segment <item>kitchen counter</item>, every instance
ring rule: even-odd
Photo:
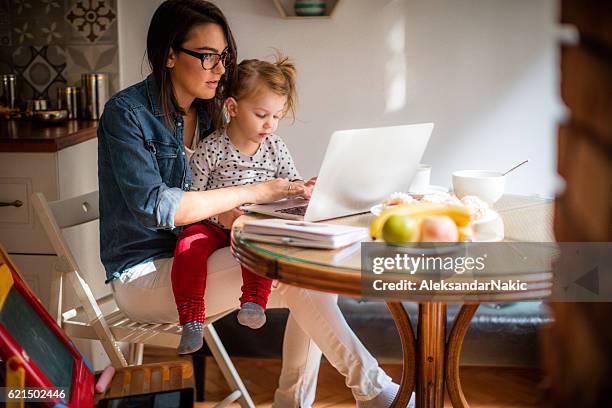
[[[96,137],[97,121],[77,120],[70,120],[62,124],[47,125],[35,123],[28,120],[0,120],[0,152],[56,152],[71,146],[87,141]]]

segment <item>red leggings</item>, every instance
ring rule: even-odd
[[[203,322],[205,318],[205,311],[204,296],[206,287],[207,269],[207,261],[210,255],[217,249],[229,246],[229,231],[220,228],[212,224],[205,223],[191,225],[182,231],[179,236],[174,255],[171,276],[173,291],[181,325],[194,321]],[[241,305],[247,302],[253,302],[258,304],[265,310],[270,293],[272,280],[261,277],[242,267],[243,286],[241,287],[242,295],[240,299]]]

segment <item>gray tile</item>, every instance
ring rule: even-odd
[[[89,72],[100,72],[108,74],[111,93],[118,89],[118,42],[116,0],[0,0],[0,73],[14,72],[17,76],[17,87],[22,99],[45,97],[55,101],[57,88],[68,84],[80,85],[81,74]]]
[[[66,48],[67,64],[69,68],[66,79],[70,85],[79,85],[81,74],[95,72],[108,74],[111,88],[114,88],[113,81],[118,75],[118,47],[115,45],[95,45],[91,46],[75,45],[68,45]]]
[[[41,24],[39,27],[39,34],[41,39],[44,44],[56,44],[65,42],[65,26],[63,21],[48,21],[47,24]]]
[[[41,97],[49,99],[56,94],[56,88],[65,85],[66,81],[65,77],[66,73],[66,56],[63,47],[55,45],[41,47],[33,46],[27,46],[17,47],[13,54],[14,69],[17,75],[17,80],[22,84],[21,88],[22,96],[29,98],[37,98]]]
[[[67,27],[63,17],[64,12],[63,3],[56,0],[28,0],[30,3],[20,3],[21,7],[13,7],[11,20],[13,41],[14,45],[44,45],[61,43],[65,42],[66,31]],[[25,8],[26,4],[31,7]]]
[[[14,73],[13,69],[12,58],[13,53],[15,49],[15,47],[8,46],[0,47],[0,74]]]
[[[10,6],[14,16],[26,16],[30,14],[33,10],[33,3],[35,3],[35,0],[10,0],[11,4]]]
[[[39,5],[37,6],[45,15],[50,17],[54,19],[54,20],[58,20],[62,19],[64,12],[64,4],[62,0],[39,0]]]
[[[67,57],[67,61],[70,66],[90,72],[98,71],[100,72],[117,71],[118,61],[118,47],[115,45],[92,45],[88,46],[78,45],[66,45]]]
[[[9,0],[0,0],[0,47],[12,46],[12,38],[11,31],[12,33],[11,24],[11,17],[9,5]]]
[[[11,33],[12,35],[12,41],[13,45],[20,46],[37,45],[41,45],[40,39],[37,40],[35,36],[35,28],[36,24],[32,21],[22,17],[13,17]]]
[[[65,3],[64,18],[67,23],[67,44],[108,44],[117,42],[117,15],[115,1],[105,0],[69,0]]]
[[[12,40],[14,45],[38,45],[61,44],[65,42],[66,32],[66,26],[64,22],[61,18],[54,18],[40,14],[30,16],[19,16],[13,17],[12,26]]]
[[[4,13],[9,14],[11,7],[11,0],[0,0],[0,13]]]

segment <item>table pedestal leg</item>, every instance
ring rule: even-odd
[[[460,354],[464,338],[470,325],[470,323],[479,305],[480,304],[464,304],[461,308],[455,320],[449,336],[446,357],[446,384],[451,402],[454,408],[468,408],[469,406],[461,388],[459,373]]]
[[[407,406],[414,388],[415,382],[415,336],[408,316],[401,302],[387,302],[387,306],[393,318],[397,328],[401,343],[403,356],[403,362],[402,375],[399,392],[390,408],[403,408]]]
[[[446,329],[446,305],[442,303],[419,303],[419,316],[417,334],[417,355],[416,408],[442,408],[444,404],[444,373]]]
[[[465,408],[469,407],[462,390],[459,375],[460,354],[463,342],[473,316],[480,304],[466,304],[462,306],[454,322],[447,343],[446,338],[446,305],[442,303],[419,303],[419,316],[416,340],[407,314],[401,302],[386,302],[395,322],[402,345],[403,359],[403,368],[400,389],[391,408],[402,408],[406,407],[416,383],[416,408],[444,408],[444,390],[446,385],[452,406],[456,408]]]

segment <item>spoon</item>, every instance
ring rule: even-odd
[[[504,176],[514,170],[528,162],[528,160],[524,160],[524,161],[518,164],[502,174],[502,176]]]

